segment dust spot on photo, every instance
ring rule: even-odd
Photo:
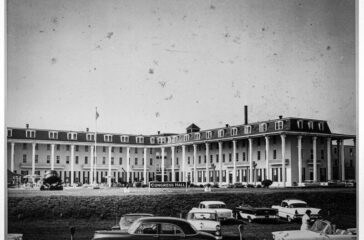
[[[151,67],[148,72],[150,74],[154,74],[154,71]]]
[[[164,81],[159,81],[158,83],[160,84],[163,89],[166,85],[166,82]]]
[[[163,99],[167,101],[172,100],[173,96],[173,94],[171,94],[171,95]]]
[[[109,32],[108,34],[107,32],[107,38],[110,39],[112,38],[110,37],[112,37],[114,33],[113,32]]]
[[[263,31],[267,30],[263,27],[262,29],[261,27],[261,31],[265,32]]]
[[[160,63],[156,60],[153,60],[153,63],[158,66],[159,64]]]
[[[52,23],[54,24],[58,24],[58,18],[57,17],[53,17],[51,20]]]
[[[327,46],[326,49],[326,50],[330,51],[328,50],[331,50],[331,46]]]
[[[217,8],[215,6],[211,4],[210,7],[211,10],[215,10]]]
[[[160,117],[160,113],[158,112],[156,112],[155,115],[155,117],[158,117],[156,118]]]
[[[53,64],[57,63],[57,59],[55,58],[51,58],[51,63]]]

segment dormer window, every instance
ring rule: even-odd
[[[150,138],[150,143],[153,144],[155,144],[155,138],[153,137]]]
[[[184,141],[189,141],[189,136],[190,138],[189,134],[185,134],[187,135],[184,135]]]
[[[168,143],[172,143],[172,137],[168,137],[167,140]]]
[[[136,143],[144,143],[144,137],[142,136],[137,136],[136,139]]]
[[[7,137],[12,137],[12,129],[8,129],[7,132]]]
[[[297,120],[297,125],[298,129],[303,129],[303,121],[301,120]]]
[[[207,131],[206,134],[206,139],[211,139],[212,137],[212,131]]]
[[[314,128],[314,126],[313,121],[309,121],[308,124],[308,126],[309,130],[313,130]]]
[[[89,141],[94,141],[95,139],[95,134],[93,133],[87,133],[86,136],[86,140]]]
[[[35,130],[26,130],[26,138],[35,138]]]
[[[157,140],[158,144],[165,144],[165,140],[166,141],[165,137],[158,137]]]
[[[224,137],[225,131],[224,129],[220,129],[218,132],[218,137]]]
[[[104,141],[107,142],[112,142],[112,135],[104,135]]]
[[[231,136],[236,136],[238,132],[238,130],[235,126],[235,128],[231,128],[230,132],[231,130]]]
[[[201,137],[200,133],[195,133],[194,136],[194,140],[200,140],[200,135]]]
[[[49,139],[58,139],[58,132],[54,131],[49,131]]]
[[[244,134],[251,134],[251,126],[250,125],[248,126],[244,126]]]
[[[125,136],[124,134],[124,136],[120,136],[120,141],[123,143],[125,143],[129,142],[129,136]]]
[[[178,138],[177,136],[173,136],[172,139],[172,143],[176,143]]]
[[[318,123],[318,127],[320,131],[323,131],[324,129],[324,124],[325,123],[322,122]]]
[[[72,132],[68,132],[67,135],[67,139],[70,140],[77,140],[77,133]]]
[[[263,123],[259,124],[259,132],[266,132],[267,130],[267,123]]]
[[[276,121],[275,124],[275,130],[282,130],[283,128],[283,121]]]

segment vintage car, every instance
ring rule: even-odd
[[[7,236],[7,238],[5,239],[10,240],[22,240],[23,238],[23,234],[17,233],[8,233]]]
[[[210,233],[214,235],[216,239],[222,239],[221,228],[220,222],[218,218],[216,210],[212,209],[203,209],[195,208],[191,210],[190,210],[188,214],[187,215],[187,221],[193,225],[197,230]]]
[[[275,240],[353,240],[357,239],[356,232],[356,228],[350,228],[346,230],[335,229],[335,225],[331,224],[329,221],[323,220],[317,220],[312,226],[309,230],[304,230],[282,231],[272,232],[273,238]]]
[[[309,207],[305,201],[294,199],[287,199],[282,201],[280,206],[278,205],[273,205],[272,208],[278,210],[278,216],[282,218],[285,218],[288,222],[292,222],[293,220],[297,220],[301,219],[304,214],[305,214],[306,210],[311,210],[311,219],[315,220],[321,217],[320,216],[319,212],[322,210],[321,209]]]
[[[239,206],[234,209],[233,212],[236,219],[245,219],[249,221],[247,222],[260,221],[274,221],[279,219],[278,215],[278,211],[277,209],[269,208],[256,208],[249,205],[243,205]]]
[[[214,209],[216,212],[218,216],[219,220],[231,219],[233,218],[232,211],[231,209],[227,209],[225,203],[221,201],[202,201],[198,206],[199,209]]]
[[[142,213],[131,213],[123,215],[120,219],[119,224],[112,227],[112,230],[117,230],[121,231],[126,232],[133,222],[138,219],[144,217],[152,217],[153,215],[154,214]]]
[[[149,217],[145,218],[141,218],[135,221],[130,227],[127,232],[117,231],[97,231],[94,233],[93,240],[99,239],[108,240],[114,239],[152,240],[161,239],[166,240],[185,239],[196,240],[201,239],[210,240],[214,240],[216,239],[214,235],[196,230],[189,222],[183,219],[168,217]]]

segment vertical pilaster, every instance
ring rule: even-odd
[[[317,182],[317,137],[313,137],[312,140],[313,138],[313,181],[316,182]]]
[[[71,148],[71,179],[70,177],[71,181],[71,186],[73,186],[74,182],[74,146],[72,143]]]
[[[186,164],[185,153],[185,145],[182,145],[182,171],[183,169],[182,174],[182,178],[181,180],[185,182],[187,182]]]
[[[283,187],[287,186],[286,185],[286,179],[285,162],[285,141],[286,135],[284,134],[281,135],[282,149],[282,177]]]
[[[345,181],[345,159],[344,155],[345,157],[344,146],[344,141],[342,140],[340,140],[340,146],[341,162],[341,180],[344,181]]]
[[[331,138],[327,138],[327,179],[328,181],[332,180],[332,171],[331,156],[332,152],[331,154]]]
[[[128,183],[131,182],[130,175],[130,147],[125,148],[127,149],[126,154],[127,172],[126,170],[127,174],[127,181]]]
[[[233,156],[233,179],[232,183],[235,184],[236,182],[236,170],[237,172],[236,165],[236,140],[234,140],[232,141],[233,145],[233,154],[232,152]]]
[[[165,154],[164,150],[165,150],[163,146],[161,149],[162,154],[161,152],[162,157],[161,166],[162,164],[161,168],[162,182],[164,182],[165,165],[165,160],[164,158]]]
[[[144,163],[143,172],[144,184],[147,184],[147,148],[144,148],[144,154],[143,152],[144,156]]]
[[[219,183],[222,184],[222,142],[220,142],[222,141],[218,142],[219,150]]]
[[[55,144],[51,144],[51,170],[54,170],[54,156],[55,158],[54,150]]]
[[[266,155],[265,153],[266,159],[265,159],[266,161],[266,172],[265,179],[272,179],[269,173],[270,173],[269,168],[269,138],[267,135],[265,138],[265,147],[266,147],[265,151]]]
[[[172,182],[175,182],[175,148],[173,145],[171,148],[171,153],[172,169]]]
[[[302,183],[302,136],[297,136],[298,140],[298,184],[301,185]]]
[[[32,143],[32,174],[34,177],[35,173],[35,151],[36,143]]]
[[[15,143],[13,142],[11,142],[11,169],[10,167],[11,172],[14,172],[14,151]]]
[[[206,149],[206,153],[205,151],[206,157],[206,183],[209,183],[210,182],[209,177],[209,143],[205,143]]]
[[[250,138],[248,139],[249,143],[249,183],[253,183],[253,163],[252,156],[253,150],[252,139]]]
[[[90,159],[90,178],[89,180],[90,184],[94,184],[94,148],[92,144],[90,147],[90,156],[91,154]]]
[[[111,176],[112,178],[111,164],[112,146],[109,146],[108,149],[108,160],[109,164],[108,169],[108,186],[111,187],[112,180]]]
[[[197,165],[196,167],[197,163],[197,145],[195,144],[193,144],[194,154],[193,152],[194,170],[194,183],[197,183],[198,182],[197,175]]]

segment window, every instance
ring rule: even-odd
[[[201,137],[200,133],[195,133],[194,136],[194,140],[200,140],[200,135]]]
[[[70,145],[66,145],[66,151],[70,151]]]
[[[233,154],[229,153],[229,162],[233,161],[232,160],[232,155]]]
[[[7,135],[8,137],[12,137],[12,129],[8,129],[7,131]]]
[[[27,155],[24,154],[23,157],[23,163],[26,163],[27,161]]]
[[[176,143],[177,141],[177,136],[173,136],[172,139],[172,143]]]
[[[150,158],[150,163],[151,167],[153,164],[153,160],[154,159]]]
[[[214,162],[213,161],[213,155],[210,155],[210,163]]]
[[[85,148],[85,152],[88,152],[89,150],[89,146],[86,145]]]
[[[261,139],[259,138],[257,138],[257,146],[261,146]]]
[[[349,150],[350,156],[353,156],[353,148],[350,148]]]
[[[58,139],[58,132],[54,131],[49,131],[49,139]]]
[[[75,151],[78,152],[79,150],[79,146],[77,145],[75,145]]]
[[[259,124],[259,132],[266,132],[267,130],[267,123],[263,123]]]
[[[75,156],[75,164],[78,164],[79,162],[79,156]]]
[[[35,130],[26,130],[26,138],[35,138]]]
[[[216,161],[218,164],[219,160],[219,156],[220,155],[216,154]]]
[[[165,144],[166,138],[164,137],[158,137],[157,140],[158,144]]]
[[[104,145],[102,149],[103,149],[103,152],[106,152],[106,147]]]
[[[188,164],[190,164],[190,157],[188,155]]]
[[[119,165],[122,165],[122,157],[120,157],[119,160]]]
[[[120,136],[120,141],[123,142],[127,142],[125,143],[129,142],[129,136],[127,136],[123,135],[125,136]]]
[[[225,131],[224,129],[220,129],[218,132],[218,137],[224,137]]]
[[[320,153],[321,157],[320,155],[322,161],[324,158],[324,151],[325,150],[321,149]]]
[[[273,159],[276,159],[277,157],[277,151],[275,150],[273,150]]]
[[[318,127],[320,131],[323,131],[324,129],[324,122],[320,122],[319,124],[318,122]]]
[[[111,157],[111,165],[114,165],[114,157]]]
[[[309,130],[313,130],[314,128],[313,121],[309,121],[308,124],[308,126]]]
[[[154,149],[150,148],[150,154],[153,154],[153,150]]]
[[[85,156],[84,161],[85,164],[88,164],[88,158],[89,157]]]
[[[236,128],[231,128],[231,136],[236,136],[238,132],[238,129]]]
[[[106,163],[106,157],[103,157],[102,160],[102,164],[105,165]]]
[[[208,131],[207,133],[206,131],[206,139],[211,139],[212,137],[212,131]]]
[[[239,153],[236,153],[236,161],[239,161]]]
[[[251,134],[251,126],[244,126],[244,134]]]
[[[112,139],[112,135],[107,134],[109,135],[104,135],[104,141],[107,142],[112,142],[113,140]]]
[[[57,144],[56,147],[57,151],[61,150],[60,149],[60,144]]]
[[[39,149],[39,145],[37,144],[35,144],[35,150],[38,150]]]
[[[26,150],[27,148],[27,143],[23,143],[23,150]]]
[[[189,141],[189,136],[190,138],[189,134],[185,134],[187,135],[184,135],[184,141]]]
[[[86,140],[89,141],[94,141],[95,139],[95,134],[91,133],[87,133],[86,136]]]
[[[246,161],[246,152],[243,152],[243,161]]]
[[[176,165],[179,165],[179,160],[177,156],[176,161]]]
[[[144,137],[143,136],[140,136],[136,137],[136,143],[144,143]]]
[[[199,158],[198,163],[201,164],[201,156],[197,157]]]
[[[277,136],[273,136],[272,138],[273,142],[273,144],[277,144]]]
[[[279,130],[283,129],[283,121],[276,121],[275,124],[275,130]]]
[[[50,157],[52,156],[48,155],[47,154],[47,158],[46,163],[50,163]]]
[[[162,223],[161,226],[160,234],[163,235],[183,235],[184,237],[184,234],[180,227],[179,227],[176,225],[168,223]],[[179,236],[178,238],[180,238]]]
[[[138,151],[138,148],[135,148],[135,152],[137,155]]]
[[[313,149],[311,149],[310,152],[310,158],[312,161],[313,157]]]
[[[47,145],[47,151],[50,151],[50,146],[52,145],[48,144]]]
[[[261,158],[261,152],[259,151],[257,151],[257,160],[260,160]]]
[[[70,133],[67,133],[67,139],[70,140],[77,140],[77,133],[72,132],[68,132]]]
[[[56,163],[59,164],[60,162],[60,156],[56,156]]]
[[[150,143],[153,144],[155,144],[155,138],[153,137],[150,138]]]
[[[303,121],[301,120],[297,120],[297,128],[299,129],[303,129]]]

